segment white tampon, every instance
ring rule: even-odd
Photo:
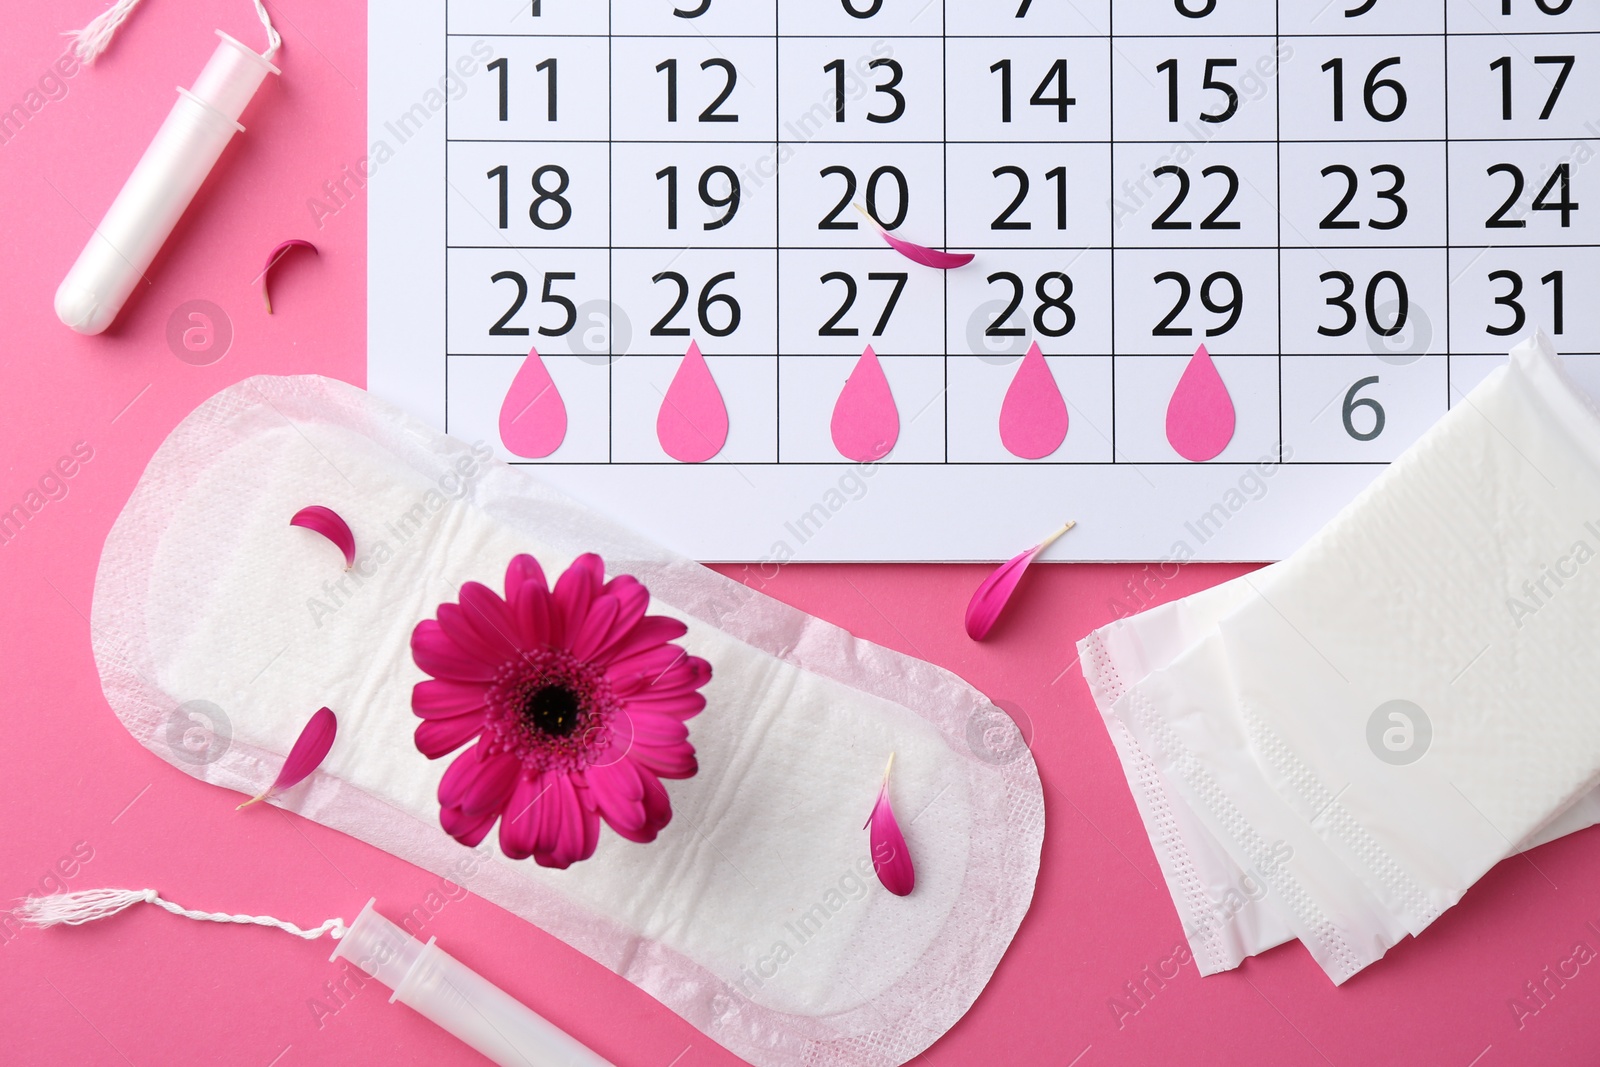
[[[99,334],[111,324],[236,131],[244,130],[237,120],[267,74],[280,72],[268,59],[219,30],[220,43],[190,91],[179,87],[179,99],[57,291],[53,305],[63,324],[84,335]]]
[[[330,961],[344,958],[393,991],[389,1001],[403,1003],[503,1067],[613,1067],[606,1060],[437,947],[433,938],[424,944],[374,910],[375,899],[370,899],[351,925],[335,917],[309,930],[273,917],[193,910],[163,899],[155,889],[134,890],[106,888],[32,897],[17,902],[11,914],[24,924],[34,926],[79,925],[104,919],[143,902],[192,920],[272,927],[311,941],[328,934],[338,942]]]
[[[337,944],[331,959],[346,959],[393,991],[389,1002],[402,1002],[503,1067],[611,1067],[609,1062],[437,947],[432,937],[425,945],[373,909],[374,900],[370,900]]]

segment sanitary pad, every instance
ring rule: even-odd
[[[234,385],[197,408],[158,450],[106,542],[91,612],[95,654],[110,705],[137,740],[188,774],[249,795],[269,783],[310,710],[328,704],[340,717],[339,741],[320,771],[275,802],[447,877],[548,931],[645,989],[721,1044],[757,1065],[896,1065],[918,1054],[954,1024],[985,986],[1032,900],[1043,830],[1042,785],[1020,736],[974,747],[971,728],[1016,730],[983,696],[948,672],[868,643],[651,545],[477,448],[437,433],[356,388],[318,377],[256,378]],[[688,723],[701,768],[695,778],[666,782],[674,817],[653,844],[632,844],[605,829],[594,857],[560,871],[506,858],[489,841],[472,851],[440,830],[437,786],[450,760],[428,761],[414,747],[411,687],[424,678],[408,647],[413,627],[473,579],[496,588],[512,556],[529,552],[554,576],[584,552],[599,552],[610,574],[633,574],[651,591],[650,612],[684,621],[683,647],[714,665],[705,710]],[[894,898],[873,879],[864,824],[890,753],[896,754],[892,794],[916,867],[916,890]],[[330,545],[287,521],[306,504],[332,506],[354,529],[359,557],[349,572]]]
[[[1591,652],[1600,625],[1600,421],[1542,336],[1525,344],[1304,548],[1281,564],[1093,633],[1082,642],[1083,662],[1200,966],[1208,974],[1294,936],[1338,983],[1373,962],[1404,934],[1418,934],[1503,856],[1596,822],[1600,803],[1591,793],[1600,777],[1600,663]]]

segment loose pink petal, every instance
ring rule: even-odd
[[[1206,348],[1203,344],[1188,364],[1169,402],[1166,419],[1167,436],[1174,449],[1184,458],[1193,462],[1203,462],[1213,459],[1227,447],[1235,432],[1236,412],[1230,395]]]
[[[355,563],[356,549],[353,533],[347,523],[334,511],[324,506],[314,505],[303,508],[291,518],[290,525],[304,528],[323,535],[342,551],[345,559],[347,571]]]
[[[292,239],[283,242],[272,250],[262,271],[257,276],[267,313],[271,315],[272,311],[268,282],[270,273],[279,261],[292,250],[298,248],[305,248],[313,254],[319,254],[317,247],[306,240]]]
[[[663,450],[672,458],[684,463],[700,463],[714,458],[725,444],[729,427],[727,410],[721,393],[696,343],[692,342],[669,387],[658,412],[657,435]]]
[[[896,237],[887,230],[859,205],[855,207],[864,214],[887,244],[907,258],[920,265],[942,270],[948,270],[963,267],[972,262],[976,256],[968,253],[950,253],[930,248]]]
[[[970,638],[976,641],[982,641],[991,630],[1014,593],[1028,567],[1043,551],[1075,526],[1075,522],[1069,521],[1038,545],[1012,559],[998,568],[979,586],[968,606],[965,619],[965,626]]]
[[[898,896],[906,896],[912,892],[915,882],[914,867],[903,835],[894,816],[888,792],[889,773],[894,760],[891,755],[877,800],[869,817],[871,858],[879,880],[890,892]]]
[[[1049,456],[1063,444],[1069,428],[1069,414],[1057,382],[1037,343],[1030,347],[1017,371],[1003,401],[999,423],[1000,436],[1006,449],[1020,458],[1035,460]]]
[[[328,754],[335,739],[337,728],[336,716],[329,708],[323,707],[313,714],[291,749],[277,777],[268,789],[238,806],[240,808],[251,805],[279,792],[293,787],[317,769]]]
[[[894,448],[900,431],[898,410],[889,383],[874,349],[869,345],[864,351],[837,399],[830,422],[832,440],[840,453],[848,459],[861,463],[874,463],[886,457]]]

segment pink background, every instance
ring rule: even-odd
[[[6,741],[0,752],[0,893],[9,898],[66,887],[153,886],[191,906],[273,914],[308,924],[354,912],[373,894],[394,914],[428,902],[441,880],[345,836],[268,807],[235,814],[235,799],[181,774],[133,742],[105,706],[90,653],[87,617],[100,544],[151,453],[183,414],[223,386],[254,373],[315,373],[364,380],[364,204],[359,198],[317,226],[306,201],[364,153],[365,13],[359,2],[270,4],[285,39],[285,78],[266,87],[237,141],[111,334],[80,339],[53,320],[52,292],[173,100],[211,52],[216,26],[256,44],[261,36],[246,0],[155,0],[136,13],[102,63],[59,84],[46,77],[64,45],[59,33],[98,14],[101,1],[10,2],[0,43],[0,106],[41,104],[0,147],[5,259],[0,263],[2,511],[19,502],[81,441],[94,453],[0,552],[7,611],[0,635]],[[1519,1024],[1509,1001],[1584,944],[1600,949],[1600,831],[1590,830],[1503,864],[1421,938],[1336,990],[1298,946],[1282,947],[1229,974],[1200,979],[1191,965],[1135,1002],[1124,988],[1170,959],[1181,932],[1125,783],[1075,664],[1074,641],[1132,605],[1133,567],[1059,565],[1036,575],[992,640],[978,647],[961,633],[962,611],[982,569],[952,566],[789,566],[762,588],[865,637],[949,667],[1004,704],[1028,731],[1046,788],[1047,830],[1035,905],[989,988],[968,1016],[922,1058],[937,1067],[992,1063],[1593,1064],[1600,1048],[1600,962],[1590,962]],[[329,950],[268,931],[194,924],[143,907],[101,926],[39,932],[0,922],[0,1058],[17,1063],[434,1064],[481,1060],[370,986],[333,1000],[322,985],[342,973],[324,961]],[[735,1058],[632,986],[500,908],[470,896],[442,903],[423,931],[620,1065],[731,1065]],[[201,367],[175,359],[164,337],[173,310],[199,297],[225,308],[236,335],[224,359]],[[281,271],[269,319],[251,284],[269,247],[292,235],[315,240],[322,254]],[[1149,595],[1166,600],[1226,579],[1242,568],[1193,565]]]

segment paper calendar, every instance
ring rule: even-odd
[[[759,0],[466,0],[372,7],[369,80],[369,387],[454,435],[478,441],[693,557],[714,561],[1006,559],[1070,518],[1081,524],[1051,555],[1083,559],[1279,559],[1317,529],[1538,326],[1587,374],[1587,354],[1600,352],[1600,313],[1585,289],[1600,273],[1600,10],[1584,0]],[[879,229],[905,241],[975,257],[959,269],[934,270],[888,247]]]

